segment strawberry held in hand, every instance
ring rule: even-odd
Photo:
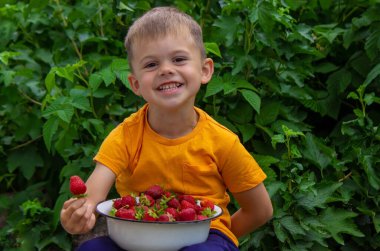
[[[87,195],[85,194],[87,189],[85,184],[83,180],[78,176],[75,175],[70,177],[70,190],[74,197],[79,198],[84,197]]]

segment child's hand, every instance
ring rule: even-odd
[[[96,221],[95,210],[95,206],[90,203],[88,199],[84,198],[78,199],[70,199],[65,202],[61,211],[60,217],[62,226],[68,233],[73,234],[82,234],[87,232],[91,230],[94,226]]]

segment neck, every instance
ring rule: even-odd
[[[169,112],[167,111],[162,112],[158,109],[155,109],[149,106],[148,113],[148,122],[150,126],[155,132],[164,137],[172,139],[181,137],[186,135],[194,129],[197,124],[198,120],[198,115],[193,106],[187,110],[174,110]]]

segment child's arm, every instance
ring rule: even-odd
[[[240,208],[237,212],[232,215],[231,220],[231,229],[234,234],[238,238],[247,234],[253,231],[264,224],[272,217],[273,211],[272,204],[266,189],[263,183],[262,183],[249,190],[243,192],[237,193],[232,194],[239,204]]]
[[[87,192],[87,196],[84,198],[67,200],[63,205],[60,216],[61,224],[66,231],[71,234],[82,234],[88,232],[94,227],[96,220],[95,210],[98,203],[105,200],[111,187],[114,183],[115,179],[115,174],[107,167],[99,163],[97,163],[96,167],[86,182]]]

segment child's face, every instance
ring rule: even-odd
[[[205,84],[210,80],[213,73],[213,63],[211,59],[202,59],[200,51],[189,34],[185,32],[183,34],[163,36],[154,40],[147,39],[136,43],[133,48],[133,58],[132,62],[133,72],[128,79],[135,94],[140,95],[152,106],[168,109],[176,109],[185,106],[193,106],[195,98],[201,84]]]

